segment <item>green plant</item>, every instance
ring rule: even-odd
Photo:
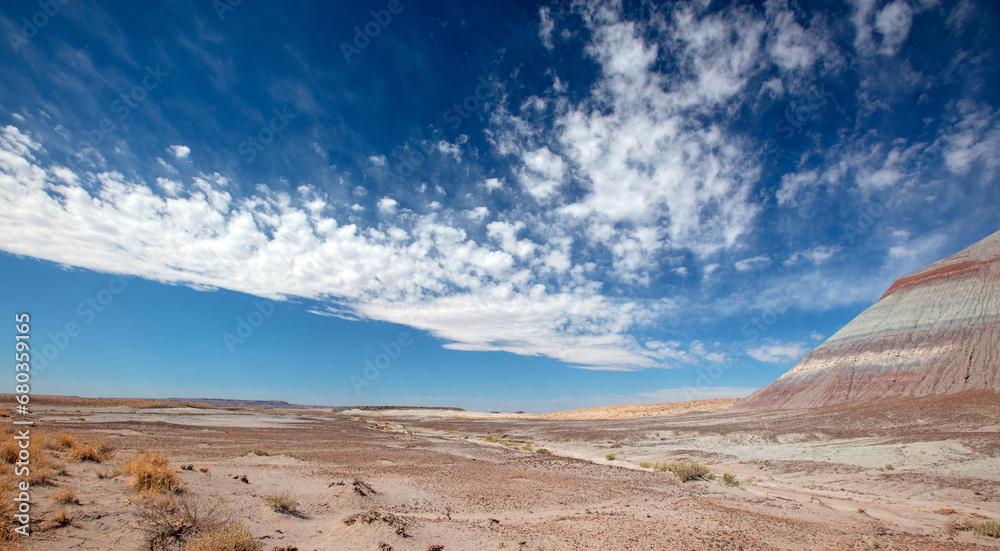
[[[725,472],[723,475],[723,479],[727,486],[739,486],[739,482],[737,480],[735,475],[731,473]]]
[[[551,453],[545,448],[540,448],[536,450],[536,453],[543,454],[547,454]]]
[[[1000,538],[1000,521],[996,520],[987,520],[989,521],[980,522],[972,525],[973,530],[983,535],[995,538]]]
[[[885,470],[893,471],[895,468],[892,464],[888,464],[885,466]]]
[[[484,442],[494,443],[499,442],[499,439],[492,435],[488,435],[484,438]]]
[[[605,459],[608,461],[612,461],[616,458],[616,454],[612,453],[608,453],[607,455],[606,453]]]
[[[639,466],[642,468],[650,468],[654,465],[650,462],[646,461],[643,461],[639,463]]]
[[[688,462],[674,462],[665,465],[665,470],[669,471],[676,475],[682,482],[684,482],[699,478],[703,478],[710,473],[710,469],[696,462]]]
[[[533,449],[530,443],[525,443],[521,448],[526,451],[530,451],[529,452],[533,451]]]

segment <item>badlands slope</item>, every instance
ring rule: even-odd
[[[951,394],[967,390],[990,390],[1000,393],[1000,231],[956,254],[897,280],[876,303],[807,355],[792,369],[770,385],[758,391],[734,407],[739,410],[813,407],[881,398]]]

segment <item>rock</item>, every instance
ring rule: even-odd
[[[793,368],[769,386],[759,390],[734,406],[734,410],[785,409],[814,407],[883,398],[950,394],[970,390],[989,390],[1000,393],[1000,231],[956,254],[897,280],[876,303],[807,355]]]

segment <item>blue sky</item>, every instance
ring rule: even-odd
[[[1000,7],[990,0],[767,1],[744,6],[721,2],[430,3],[409,0],[341,3],[183,2],[108,4],[66,1],[0,3],[0,311],[31,313],[36,354],[34,393],[95,396],[248,398],[330,405],[394,403],[544,411],[604,404],[744,395],[769,383],[876,300],[894,279],[963,248],[1000,228]]]

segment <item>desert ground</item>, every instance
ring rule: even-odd
[[[1000,549],[1000,541],[972,528],[1000,517],[1000,406],[996,394],[970,392],[950,397],[884,401],[846,407],[764,413],[728,412],[733,401],[679,405],[621,407],[542,415],[418,410],[259,410],[102,402],[55,402],[33,409],[37,430],[68,443],[50,450],[53,471],[49,480],[33,489],[33,529],[29,550],[186,549],[202,520],[179,521],[183,507],[197,508],[202,519],[223,518],[243,525],[264,550],[563,550],[957,550]],[[127,465],[144,451],[163,453],[179,483],[156,497],[137,490]],[[694,462],[711,472],[684,482],[665,466]],[[85,443],[106,442],[106,457],[92,457],[72,451]],[[164,517],[173,517],[175,533],[163,535]]]

